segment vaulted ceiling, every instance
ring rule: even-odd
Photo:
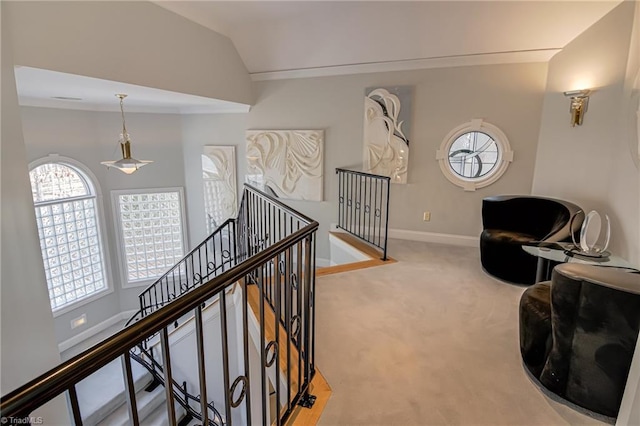
[[[401,69],[421,61],[450,58],[490,56],[499,61],[501,56],[513,58],[530,58],[546,60],[616,6],[621,0],[595,1],[454,1],[182,1],[156,1],[158,5],[227,36],[232,40],[247,68],[254,78],[278,72],[342,69],[359,71],[376,65],[395,64]]]
[[[309,0],[287,1],[223,1],[191,0],[169,1],[160,0],[153,3],[224,35],[231,39],[254,80],[410,69],[446,66],[508,62],[545,61],[616,6],[622,0],[586,1],[564,0],[557,1],[523,0],[501,1],[317,1]],[[113,93],[128,93],[127,110],[146,112],[231,112],[246,111],[248,106],[211,99],[74,75],[24,67],[15,70],[21,105],[98,110],[119,110]]]

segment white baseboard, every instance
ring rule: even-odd
[[[128,320],[138,311],[132,310],[119,313],[97,324],[58,344],[59,352],[65,351],[77,345],[99,333],[122,321]]]
[[[389,238],[442,244],[458,246],[473,247],[479,247],[479,237],[451,234],[416,231],[390,228],[388,231]],[[330,223],[330,232],[346,232],[338,228],[336,223]]]
[[[329,259],[321,258],[316,257],[316,267],[326,267],[331,266],[331,263]]]
[[[450,234],[416,231],[397,229],[389,229],[388,234],[390,238],[415,241],[434,243],[458,246],[473,247],[479,247],[479,237]]]

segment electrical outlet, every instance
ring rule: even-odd
[[[74,329],[85,324],[86,324],[87,320],[86,314],[82,314],[81,316],[71,320],[71,329]]]
[[[431,212],[429,211],[425,211],[423,215],[423,221],[430,221],[431,216]]]

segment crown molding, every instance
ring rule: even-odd
[[[408,60],[377,62],[295,69],[276,71],[250,73],[251,79],[255,81],[262,81],[333,76],[371,73],[416,70],[422,69],[456,67],[480,65],[515,63],[547,62],[557,53],[562,50],[559,48],[546,49],[488,53],[428,58]]]
[[[127,105],[127,113],[180,114],[214,114],[237,113],[245,113],[249,112],[251,106],[242,104],[217,105],[213,104],[211,105],[163,106],[151,105]],[[49,108],[99,112],[120,112],[119,107],[117,106],[98,103],[40,98],[21,96],[19,99],[19,106],[30,107]]]

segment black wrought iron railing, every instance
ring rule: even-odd
[[[315,330],[314,269],[315,239],[318,223],[300,214],[273,198],[249,186],[245,186],[239,216],[228,224],[231,260],[219,263],[205,272],[203,260],[202,272],[186,258],[187,269],[175,269],[182,285],[191,273],[192,285],[176,286],[175,293],[168,291],[166,276],[158,282],[158,295],[153,291],[150,304],[144,306],[130,325],[118,333],[2,397],[0,404],[1,416],[11,424],[19,424],[38,408],[59,395],[67,394],[74,424],[83,425],[83,415],[77,392],[77,384],[113,361],[121,358],[130,423],[140,424],[131,363],[132,353],[140,355],[161,375],[165,384],[175,382],[173,369],[192,360],[172,359],[169,328],[180,318],[192,316],[197,378],[189,387],[199,390],[197,398],[186,397],[186,403],[195,410],[204,426],[220,420],[225,424],[283,424],[292,414],[297,404],[306,405],[314,399],[309,394],[309,386],[315,373],[314,342]],[[175,401],[180,392],[172,386],[165,386],[165,403],[168,424],[176,425]],[[138,350],[151,344],[148,340],[158,335],[159,355],[149,357]],[[219,318],[219,331],[203,331],[212,324],[202,319],[208,309],[214,309],[209,317]],[[198,257],[208,245],[203,243],[192,255]],[[217,402],[212,395],[219,386],[223,394]],[[237,296],[241,302],[234,304],[228,298]],[[212,365],[217,356],[221,362]]]
[[[212,279],[233,266],[239,257],[235,240],[236,231],[235,227],[238,219],[228,219],[201,243],[187,254],[174,266],[139,294],[139,311],[127,321],[127,325],[157,310],[196,287]]]
[[[206,424],[203,420],[202,413],[192,406],[192,402],[202,409],[202,400],[200,395],[194,395],[188,392],[188,385],[186,381],[179,383],[174,379],[172,381],[172,388],[175,400],[186,412],[189,420],[194,419],[202,421],[202,425],[211,426],[223,426],[225,423],[224,419],[215,406],[213,402],[207,403],[208,413]],[[152,386],[159,385],[166,387],[165,377],[162,364],[157,361],[153,353],[153,348],[146,349],[143,345],[137,345],[139,346],[130,352],[131,358],[147,369],[151,374],[153,378]]]
[[[387,259],[390,178],[361,171],[337,168],[338,180],[338,222],[337,227],[381,249],[383,261]]]

